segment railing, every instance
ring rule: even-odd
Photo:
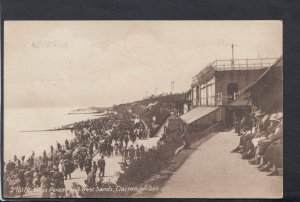
[[[259,59],[244,59],[224,60],[215,60],[211,65],[214,69],[216,71],[237,70],[245,70],[262,69],[268,67],[269,67],[278,59],[274,58],[263,58]]]
[[[263,69],[269,67],[274,64],[277,60],[277,58],[262,58],[260,59],[244,59],[224,60],[216,60],[210,63],[204,67],[202,71],[197,74],[197,75],[192,77],[192,85],[194,85],[198,83],[202,78],[206,78],[210,76],[206,76],[209,75],[215,71],[220,71],[241,70],[254,70]]]

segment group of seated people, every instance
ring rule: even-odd
[[[235,153],[241,153],[243,159],[247,159],[250,165],[257,165],[258,170],[262,172],[269,172],[267,176],[274,176],[279,175],[278,168],[282,168],[283,155],[282,148],[282,140],[283,136],[282,125],[283,113],[279,112],[270,114],[265,114],[262,110],[258,110],[247,114],[242,118],[237,131],[240,138],[239,145],[230,152]]]

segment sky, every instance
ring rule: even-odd
[[[268,57],[277,58],[282,55],[282,21],[277,21],[4,21],[4,107],[11,108],[44,107],[107,106],[144,99],[148,90],[148,95],[155,93],[155,87],[157,93],[169,93],[171,89],[171,81],[174,81],[175,93],[189,90],[193,76],[197,74],[207,64],[217,59],[231,59],[231,44],[235,44],[234,53],[234,58],[263,58]]]

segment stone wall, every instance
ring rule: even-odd
[[[228,95],[227,86],[230,83],[236,83],[238,86],[238,90],[242,89],[246,87],[252,82],[256,81],[262,74],[267,69],[261,69],[257,70],[241,70],[221,71],[216,71],[215,74],[215,85],[216,89],[215,90],[216,94],[221,92],[223,96],[223,105],[229,104],[227,102],[226,96]]]

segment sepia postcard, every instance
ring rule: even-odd
[[[40,21],[11,20],[4,22],[3,65],[3,152],[2,195],[3,199],[108,198],[283,198],[283,28],[282,21],[268,20],[254,21],[154,20],[120,20]]]

